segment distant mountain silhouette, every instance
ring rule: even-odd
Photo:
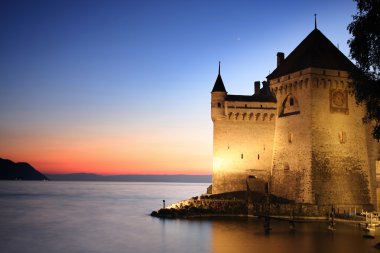
[[[117,175],[105,176],[96,174],[88,173],[74,173],[72,174],[47,174],[49,179],[59,181],[114,181],[137,182],[178,182],[201,183],[211,183],[211,175]]]
[[[48,178],[37,170],[27,163],[23,162],[16,163],[10,160],[0,158],[0,180],[48,180]]]

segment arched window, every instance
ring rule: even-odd
[[[219,101],[217,105],[219,109],[220,107],[221,109],[221,103]]]
[[[292,115],[299,114],[300,112],[300,110],[298,102],[295,96],[294,96],[290,93],[284,100],[280,109],[280,113],[279,117],[289,116]]]

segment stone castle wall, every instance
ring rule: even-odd
[[[247,180],[249,176],[254,176],[268,180],[272,160],[274,131],[275,113],[273,103],[241,102],[225,102],[224,107],[224,116],[214,120],[214,146],[213,155],[214,159],[213,163],[213,193],[218,193],[232,191],[239,191],[247,189]]]
[[[298,202],[311,203],[316,203],[320,205],[362,205],[375,204],[374,191],[374,169],[370,170],[369,159],[373,159],[373,155],[366,152],[373,141],[368,141],[367,127],[362,124],[363,108],[356,105],[355,100],[349,93],[348,80],[348,73],[314,68],[310,68],[305,70],[271,81],[271,88],[277,94],[279,117],[276,122],[273,169],[272,189],[274,193],[284,197],[290,197]],[[283,102],[291,93],[299,104],[299,114],[281,117],[281,111],[284,106]],[[346,97],[346,102],[339,106],[332,105],[332,93],[335,89],[341,91]],[[287,135],[292,137],[292,141],[286,140]]]
[[[294,200],[300,203],[312,203],[310,182],[311,184],[310,174],[312,149],[311,138],[311,121],[310,117],[311,111],[311,95],[310,78],[309,74],[299,72],[276,80],[271,81],[271,90],[275,93],[277,100],[277,112],[279,116],[276,120],[273,162],[273,171],[271,185],[271,192],[276,195],[286,198]]]
[[[373,138],[372,133],[373,129],[373,125],[371,124],[366,124],[366,134],[367,146],[368,156],[370,181],[371,197],[372,202],[374,206],[378,210],[380,210],[378,207],[380,203],[378,199],[380,196],[377,192],[377,188],[378,186],[377,182],[380,171],[380,142],[379,142]]]
[[[374,200],[371,196],[372,191],[370,170],[368,156],[366,127],[361,120],[364,114],[363,107],[357,105],[355,99],[350,93],[348,74],[344,72],[330,71],[329,75],[323,75],[321,70],[315,70],[312,76],[313,95],[312,98],[312,127],[313,131],[312,140],[313,145],[312,166],[313,191],[319,204],[338,204],[342,205],[353,204],[374,204]],[[334,106],[333,95],[334,91],[340,91],[346,95],[347,102],[341,108]]]

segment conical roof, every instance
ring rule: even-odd
[[[212,91],[213,92],[226,92],[226,90],[222,79],[220,73],[220,61],[219,64],[219,68],[218,75],[213,88]]]
[[[355,65],[326,37],[316,28],[315,28],[283,61],[272,73],[267,76],[269,80],[295,72],[309,67],[313,67],[329,69],[349,71],[354,69]]]

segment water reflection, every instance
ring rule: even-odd
[[[269,235],[264,234],[263,221],[244,219],[191,220],[159,219],[148,216],[151,211],[161,207],[163,198],[170,203],[196,195],[209,185],[194,184],[85,182],[0,182],[0,252],[14,253],[45,252],[64,253],[68,252],[121,253],[127,252],[136,253],[195,253],[216,253],[231,252],[235,253],[308,252],[332,252],[336,253],[347,252],[363,253],[370,252],[378,252],[373,246],[380,241],[380,234],[375,234],[375,239],[364,239],[362,230],[355,226],[337,224],[337,230],[332,233],[328,231],[326,222],[312,223],[297,223],[295,233],[289,233],[289,222],[270,221],[271,230]]]
[[[265,234],[263,221],[242,219],[238,221],[234,220],[215,220],[212,224],[212,253],[219,253],[236,252],[245,253],[264,252],[268,253],[281,252],[287,253],[304,252],[328,252],[340,253],[343,252],[379,252],[373,246],[379,242],[378,234],[374,240],[363,239],[363,231],[355,225],[338,224],[336,231],[332,232],[327,229],[327,223],[323,222],[314,222],[296,223],[296,232],[292,233],[289,230],[289,222],[279,221],[271,221],[271,230],[269,234]]]
[[[159,222],[161,225],[161,243],[153,252],[171,253],[182,252],[186,253],[199,252],[201,253],[206,252],[211,252],[210,245],[211,237],[210,239],[211,231],[211,223],[206,220],[186,220],[164,219],[160,219]],[[144,244],[140,246],[144,249]]]

